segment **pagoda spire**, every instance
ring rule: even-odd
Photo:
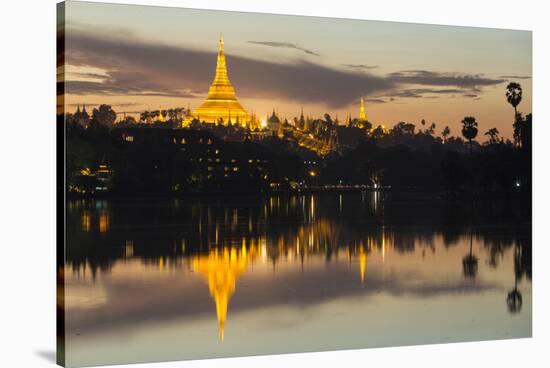
[[[225,56],[224,49],[224,41],[220,32],[220,36],[218,50],[217,63],[215,77],[214,82],[213,80],[213,85],[227,85],[231,86],[231,82],[229,81]],[[233,93],[234,95],[234,90]]]
[[[187,124],[191,121],[192,117],[202,115],[204,122],[217,123],[223,117],[224,123],[228,115],[228,110],[231,110],[233,119],[239,118],[239,121],[250,122],[250,116],[238,101],[236,97],[234,88],[229,80],[224,48],[224,43],[222,35],[220,34],[218,49],[216,69],[214,79],[209,89],[206,100],[196,109],[192,112],[187,120]]]
[[[367,120],[366,117],[364,102],[364,98],[365,97],[361,96],[360,103],[359,120],[359,121],[363,122]]]

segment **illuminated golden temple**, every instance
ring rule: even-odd
[[[208,96],[201,106],[194,110],[187,119],[184,124],[188,124],[194,119],[208,123],[217,123],[221,122],[225,125],[232,124],[237,124],[255,129],[258,125],[238,101],[236,97],[234,88],[229,80],[224,50],[224,44],[222,36],[220,35],[215,77],[209,89]]]

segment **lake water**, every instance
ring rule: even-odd
[[[68,366],[156,361],[389,346],[526,337],[532,334],[530,208],[520,203],[453,203],[428,196],[369,192],[238,198],[138,200],[72,200],[67,203],[67,245],[65,273],[66,357]]]

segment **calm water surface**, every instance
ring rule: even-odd
[[[524,337],[531,336],[531,260],[530,211],[519,203],[497,203],[453,204],[443,200],[419,195],[402,195],[383,193],[329,194],[247,198],[107,201],[103,200],[73,200],[67,206],[67,246],[65,271],[66,359],[70,366],[325,350]]]

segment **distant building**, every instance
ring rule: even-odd
[[[224,141],[207,131],[190,129],[168,129],[152,127],[124,127],[113,129],[112,133],[115,142],[121,150],[133,147],[163,147],[174,152],[179,151],[180,156],[193,172],[202,175],[207,179],[216,178],[228,178],[244,173],[248,173],[257,177],[264,177],[271,162],[269,155],[262,150],[249,150],[246,146]]]
[[[267,118],[267,128],[273,135],[278,134],[281,126],[281,122],[279,117],[275,114],[275,109],[273,109],[273,112],[271,116]]]
[[[82,112],[80,109],[80,105],[77,105],[77,109],[73,116],[73,121],[85,127],[87,127],[88,124],[90,120],[90,117],[86,110],[86,108],[84,104],[83,107]]]

